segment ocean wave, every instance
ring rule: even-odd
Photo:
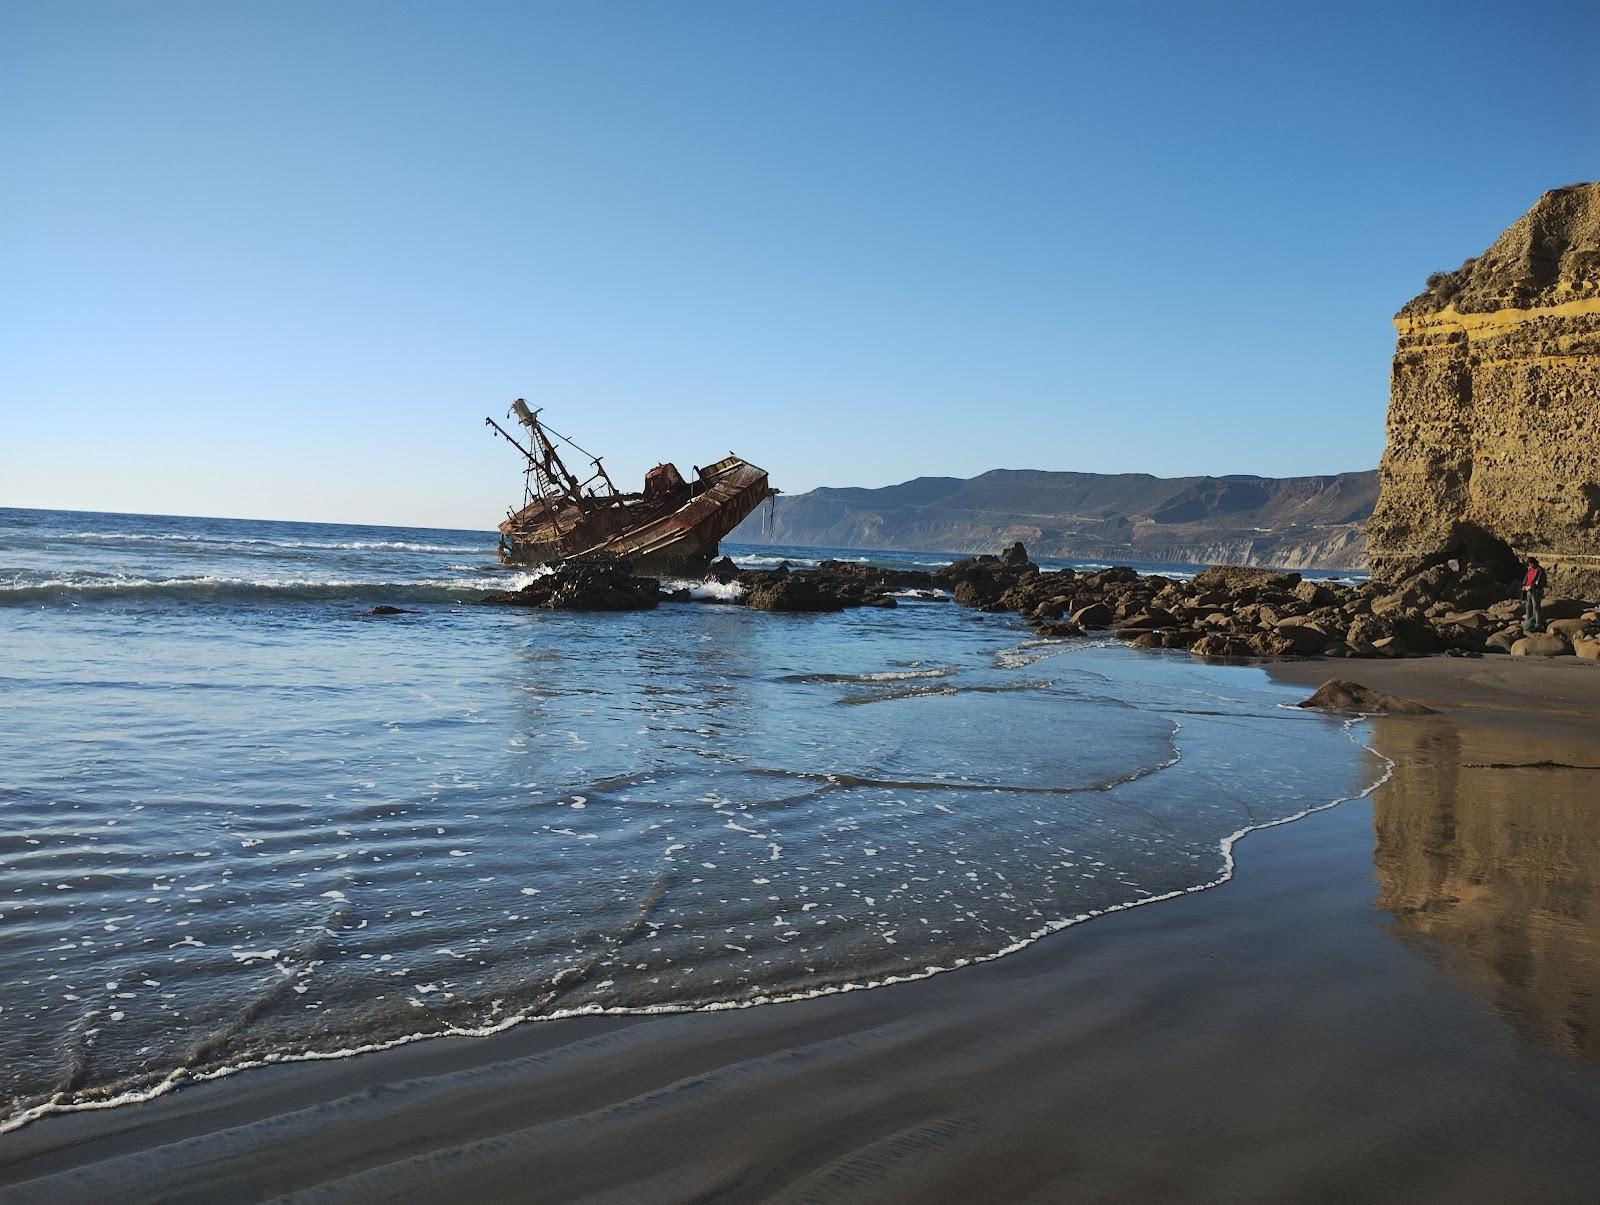
[[[781,564],[786,564],[793,568],[815,568],[821,563],[817,558],[758,554],[731,556],[736,565],[749,568],[768,567],[775,567]]]
[[[682,580],[669,580],[662,583],[663,588],[671,591],[686,590],[690,598],[702,601],[736,602],[742,599],[745,591],[744,585],[738,581],[725,583],[712,580],[693,582]]]
[[[956,672],[955,667],[951,665],[933,667],[860,673],[818,673],[785,675],[777,680],[792,682],[819,683],[848,683],[853,684],[895,682],[923,679],[948,677]]]
[[[110,600],[275,602],[288,601],[367,601],[462,602],[490,590],[517,590],[537,579],[538,573],[519,573],[502,576],[449,579],[431,578],[400,580],[258,578],[211,576],[164,578],[85,576],[30,578],[0,582],[0,606]]]
[[[482,553],[493,550],[488,542],[472,545],[446,545],[396,540],[350,541],[277,540],[255,537],[232,538],[184,533],[148,533],[76,532],[56,534],[52,539],[78,542],[131,543],[174,543],[236,547],[260,546],[289,549],[333,551],[401,551],[439,553]]]

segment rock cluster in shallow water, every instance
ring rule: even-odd
[[[1600,610],[1576,599],[1550,598],[1544,604],[1545,631],[1525,633],[1515,577],[1508,580],[1500,566],[1437,564],[1392,587],[1371,581],[1353,585],[1302,579],[1298,573],[1225,566],[1208,568],[1191,579],[1141,574],[1125,566],[1094,571],[1040,570],[1019,542],[1000,554],[961,559],[935,572],[892,569],[852,562],[826,561],[811,569],[747,570],[724,558],[712,564],[705,580],[739,588],[709,600],[687,588],[663,592],[656,579],[633,577],[624,560],[591,557],[569,562],[520,590],[490,595],[483,602],[565,610],[625,610],[653,608],[660,601],[719,601],[773,612],[832,612],[862,606],[895,607],[899,596],[947,597],[982,612],[1019,614],[1041,636],[1063,639],[1106,632],[1138,648],[1181,649],[1203,657],[1325,656],[1342,658],[1501,654],[1600,658]]]
[[[552,610],[597,611],[625,611],[651,609],[657,606],[662,596],[658,579],[633,576],[628,560],[608,555],[590,555],[568,560],[553,571],[518,590],[492,593],[479,600],[485,604],[529,607]]]
[[[1139,648],[1183,649],[1207,657],[1400,657],[1447,653],[1462,655],[1506,653],[1600,657],[1600,613],[1575,599],[1549,599],[1545,604],[1546,632],[1529,636],[1521,626],[1522,604],[1515,582],[1489,566],[1437,564],[1394,588],[1373,581],[1354,585],[1303,580],[1299,574],[1240,567],[1212,567],[1187,580],[1140,574],[1125,566],[1089,573],[1040,571],[1017,544],[1002,557],[984,556],[956,562],[938,574],[954,588],[957,601],[988,611],[1010,611],[1023,615],[1041,635],[1069,637],[1096,630],[1107,631]]]

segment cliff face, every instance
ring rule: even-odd
[[[1394,319],[1398,334],[1378,504],[1369,527],[1369,558],[1375,576],[1392,581],[1457,551],[1483,560],[1538,555],[1559,593],[1600,595],[1600,184],[1582,184],[1548,192],[1482,255],[1456,271],[1430,278],[1428,291],[1409,302]]]
[[[994,552],[1019,539],[1035,554],[1097,560],[1261,565],[1288,568],[1361,568],[1364,564],[1364,525],[1377,495],[1376,472],[1280,479],[1247,476],[1159,478],[1148,475],[996,470],[971,479],[923,478],[880,489],[822,489],[778,499],[770,532],[762,510],[729,536],[735,541],[843,548],[892,548],[946,552]]]

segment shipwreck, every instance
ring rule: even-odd
[[[716,557],[720,540],[778,491],[770,487],[766,471],[733,454],[696,470],[688,482],[671,462],[659,464],[646,473],[642,493],[618,492],[599,458],[540,421],[540,409],[531,409],[519,397],[508,412],[525,430],[526,445],[490,417],[484,421],[525,457],[524,492],[520,509],[510,510],[500,526],[499,558],[506,565],[525,567],[557,564],[578,557],[600,554],[624,558],[639,572],[661,575],[700,573]],[[593,473],[583,480],[570,471],[555,447],[558,440],[589,461]]]

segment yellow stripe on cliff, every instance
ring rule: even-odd
[[[1401,337],[1431,333],[1440,330],[1461,330],[1469,341],[1502,334],[1528,321],[1547,318],[1569,318],[1600,314],[1600,296],[1573,300],[1553,305],[1522,309],[1511,307],[1491,311],[1462,313],[1451,306],[1430,314],[1418,316],[1399,315],[1394,318],[1394,324]]]

